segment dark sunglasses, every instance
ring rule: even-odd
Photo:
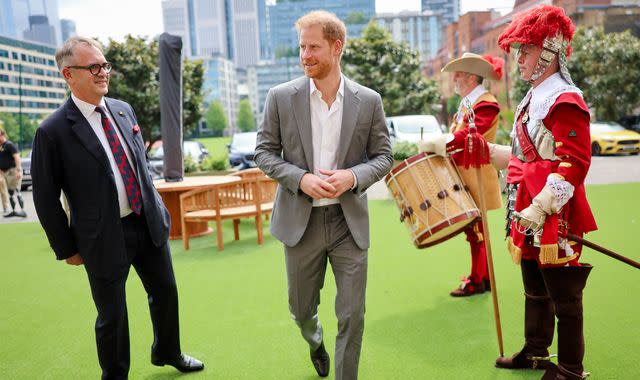
[[[102,64],[94,64],[86,66],[66,66],[67,68],[82,69],[89,70],[91,74],[95,75],[99,74],[101,69],[105,71],[106,74],[110,73],[113,67],[113,64],[109,62],[106,62]]]

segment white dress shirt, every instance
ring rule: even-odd
[[[99,140],[107,156],[114,175],[118,196],[120,215],[122,217],[126,216],[132,212],[129,203],[124,183],[118,167],[115,160],[102,125],[101,115],[95,111],[96,106],[92,104],[82,101],[72,94],[71,96],[73,101],[76,105],[91,127],[93,131]],[[128,147],[106,106],[104,99],[101,99],[99,106],[103,108],[113,127],[117,135],[124,150],[130,165],[135,175],[135,170]]]
[[[312,135],[314,174],[323,179],[328,177],[319,173],[319,170],[337,170],[338,152],[343,113],[344,95],[344,79],[341,74],[340,83],[336,97],[330,108],[322,98],[322,94],[317,88],[313,80],[309,77],[310,85],[310,104]],[[316,207],[339,203],[339,199],[325,199],[313,199],[313,206]]]

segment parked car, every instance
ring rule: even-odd
[[[32,180],[30,168],[31,162],[31,152],[30,150],[26,157],[21,157],[21,163],[23,174],[22,180],[21,191],[27,190],[32,184]]]
[[[640,132],[640,115],[628,115],[621,117],[618,121],[619,124],[628,129],[632,130],[636,132]]]
[[[256,167],[254,160],[255,150],[256,146],[257,132],[246,132],[242,133],[236,133],[233,135],[231,143],[227,145],[230,166],[239,170]]]
[[[392,144],[396,142],[412,142],[414,143],[420,140],[422,136],[430,135],[434,134],[439,135],[443,133],[441,126],[437,119],[431,115],[406,115],[404,116],[395,116],[387,118],[387,124]]]
[[[640,133],[625,129],[620,124],[613,122],[595,122],[590,124],[590,128],[592,147],[592,155],[596,156],[598,155],[624,153],[638,154],[640,151]]]
[[[205,158],[209,156],[209,152],[203,144],[197,141],[183,141],[183,156],[190,155],[193,160],[199,164],[201,164]],[[164,151],[161,144],[156,150],[153,150],[149,156],[149,166],[153,179],[159,179],[163,178],[164,166]]]

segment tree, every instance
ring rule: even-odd
[[[240,101],[238,114],[237,125],[240,131],[244,132],[255,131],[255,122],[253,114],[249,100],[245,98]]]
[[[204,111],[202,106],[204,98],[203,88],[204,82],[204,66],[202,60],[197,60],[193,61],[184,59],[183,64],[183,122],[185,135],[195,130],[200,120],[202,119]]]
[[[511,96],[512,104],[514,104],[514,110],[519,104],[523,99],[531,87],[531,84],[527,81],[520,79],[520,72],[516,65],[512,78],[517,78],[513,82],[513,88],[512,86]]]
[[[291,57],[298,57],[299,51],[300,50],[296,47],[292,47],[284,45],[280,45],[276,48],[275,53],[275,58],[277,59]]]
[[[640,39],[632,35],[628,30],[621,33],[605,33],[602,27],[595,28],[578,28],[572,43],[574,51],[568,62],[568,68],[576,85],[583,91],[585,101],[595,110],[596,116],[599,120],[617,120],[622,116],[630,114],[632,110],[640,105],[640,71],[637,66],[640,61]]]
[[[368,22],[369,21],[363,12],[357,11],[353,12],[348,13],[345,19],[345,23],[348,24],[364,24]]]
[[[376,91],[381,95],[385,110],[387,115],[419,114],[432,112],[440,97],[435,82],[423,76],[421,72],[421,64],[418,52],[411,50],[406,43],[399,44],[393,41],[391,35],[372,21],[365,29],[361,38],[353,39],[348,42],[342,58],[344,74],[359,83]]]
[[[128,102],[134,108],[139,123],[142,127],[143,138],[147,141],[154,141],[161,137],[160,122],[159,73],[159,49],[157,40],[148,41],[144,38],[127,35],[123,43],[110,39],[105,49],[105,57],[115,65],[111,75],[109,96]],[[202,90],[204,79],[204,69],[201,61],[191,61],[185,60],[182,67],[183,77],[183,130],[186,135],[196,129],[198,121],[202,118]]]
[[[38,127],[38,121],[30,118],[24,114],[22,116],[22,129],[21,131],[19,116],[18,114],[10,113],[4,113],[0,113],[0,127],[6,132],[8,139],[16,143],[22,148],[26,146],[30,146],[35,134],[35,132]]]
[[[213,131],[213,136],[222,136],[224,131],[227,127],[227,119],[223,107],[219,101],[213,101],[210,105],[207,111],[206,117],[207,127]]]

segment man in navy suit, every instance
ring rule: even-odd
[[[170,218],[161,198],[154,187],[147,168],[144,144],[133,109],[127,103],[106,97],[112,66],[104,57],[100,44],[93,39],[72,36],[56,53],[57,64],[72,92],[69,100],[41,124],[34,139],[32,157],[33,197],[38,216],[58,260],[64,260],[71,265],[84,265],[98,314],[95,327],[99,361],[102,369],[102,379],[127,379],[130,364],[128,324],[125,285],[131,265],[135,268],[147,292],[154,336],[150,359],[155,366],[171,365],[183,372],[202,370],[204,366],[200,361],[182,353],[180,349],[177,290],[168,242]],[[60,203],[61,190],[65,194],[69,207],[68,215]]]

